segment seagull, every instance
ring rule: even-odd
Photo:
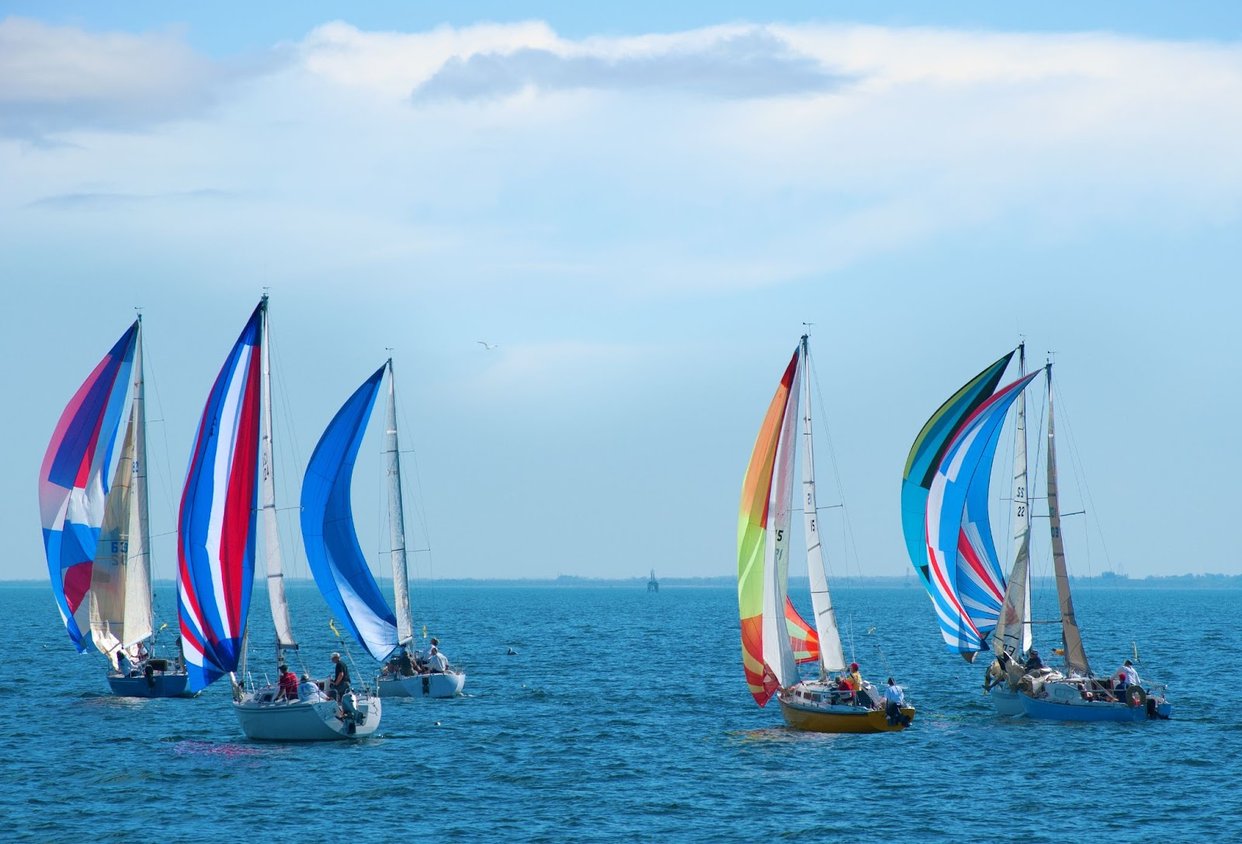
[[[490,351],[498,347],[497,344],[491,344],[481,340],[476,340],[476,342],[483,346],[486,351]]]

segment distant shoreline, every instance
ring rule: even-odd
[[[446,578],[420,579],[414,582],[453,587],[504,587],[627,588],[646,589],[649,577],[615,578],[602,578],[562,575],[554,578]],[[1196,574],[1153,576],[1134,578],[1111,573],[1090,577],[1070,577],[1076,587],[1137,588],[1181,587],[1186,588],[1242,588],[1242,575]],[[832,580],[833,587],[910,588],[920,587],[918,579],[912,576],[878,576],[874,577],[839,577]],[[660,588],[731,587],[736,585],[735,577],[722,575],[709,577],[657,577]],[[0,586],[48,587],[45,579],[0,580]],[[314,582],[309,578],[287,578],[286,582],[295,587],[310,586]],[[806,577],[794,577],[789,580],[795,587],[807,585]],[[1033,583],[1053,585],[1053,578],[1034,578]],[[156,584],[173,585],[172,580],[156,580]],[[262,578],[256,577],[256,587],[260,587]]]

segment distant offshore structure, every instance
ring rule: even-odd
[[[653,569],[652,568],[647,585],[647,592],[659,592],[659,584],[657,580]]]

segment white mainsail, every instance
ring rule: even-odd
[[[388,497],[391,556],[391,563],[394,587],[394,608],[398,626],[398,640],[401,645],[407,645],[413,638],[412,615],[410,605],[401,483],[395,392],[395,374],[391,357],[387,362],[389,377],[389,385],[384,446],[388,479]]]
[[[797,449],[796,420],[799,400],[801,369],[800,365],[796,370],[789,394],[779,440],[769,503],[769,535],[771,539],[765,550],[764,570],[763,637],[763,657],[783,688],[799,681],[797,664],[786,626],[785,611],[787,592],[789,540],[791,518],[794,459]]]
[[[128,647],[151,636],[154,632],[152,596],[147,468],[145,392],[141,319],[137,336],[134,371],[134,394],[131,409],[131,423],[134,428],[134,445],[133,476],[129,522],[124,622],[125,627],[124,646]]]
[[[1015,401],[1014,461],[1011,494],[1011,516],[1013,527],[1014,562],[1008,580],[1004,602],[993,639],[993,648],[999,652],[1002,648],[1016,655],[1025,654],[1032,645],[1029,562],[1030,544],[1030,522],[1025,397],[1024,392]],[[1023,343],[1019,347],[1020,376],[1025,376],[1025,349]]]
[[[807,550],[807,560],[815,627],[819,642],[821,674],[845,669],[845,661],[828,584],[818,527],[813,448],[810,380],[809,375],[802,380],[804,389],[802,421],[802,476],[804,528]],[[800,372],[809,366],[808,337],[804,335],[801,341]]]
[[[277,514],[275,502],[269,346],[267,298],[264,294],[260,334],[262,376],[260,390],[261,421],[260,464],[260,512],[264,541],[264,554],[269,602],[276,633],[278,649],[294,649],[298,647],[293,636],[283,578],[283,565],[279,544]]]
[[[145,418],[142,367],[141,320],[136,341],[130,413],[112,484],[105,502],[105,513],[97,546],[90,592],[90,621],[92,640],[96,648],[107,655],[115,666],[117,652],[151,636],[153,631],[149,561],[149,535],[146,478]]]

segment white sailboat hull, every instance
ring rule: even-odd
[[[380,697],[412,697],[451,698],[461,694],[466,677],[465,673],[451,672],[417,674],[410,676],[380,677],[377,682]]]
[[[378,696],[358,694],[355,706],[357,717],[353,719],[340,717],[340,709],[336,701],[273,702],[261,691],[257,696],[246,696],[239,702],[234,702],[234,710],[244,733],[249,739],[269,741],[316,741],[349,740],[368,737],[376,732],[380,722],[382,707]]]

